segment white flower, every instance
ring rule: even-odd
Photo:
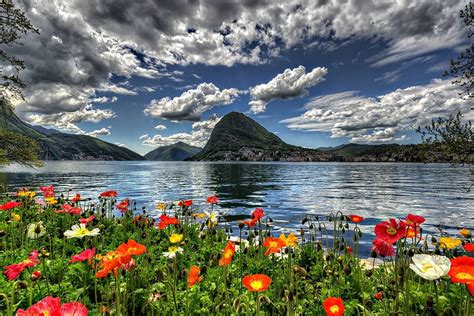
[[[71,238],[81,238],[81,239],[86,236],[95,236],[99,235],[101,229],[97,228],[92,229],[94,230],[89,230],[86,226],[85,224],[80,224],[78,225],[72,225],[71,230],[67,230],[64,234],[68,239]]]
[[[210,226],[215,225],[218,223],[219,217],[219,212],[215,210],[215,211],[210,212],[204,211],[204,212],[209,220],[209,224]]]
[[[164,252],[163,255],[164,256],[168,258],[174,258],[176,257],[176,253],[178,253],[182,254],[184,250],[180,247],[174,246],[172,246],[168,248],[168,252]]]
[[[451,266],[451,262],[447,257],[438,255],[415,254],[412,258],[413,263],[409,267],[418,275],[423,278],[427,280],[435,280],[440,278],[446,275],[449,271]]]
[[[42,221],[38,221],[40,222],[33,223],[28,225],[27,232],[27,236],[32,239],[35,239],[40,237],[46,234],[46,229],[44,226]]]

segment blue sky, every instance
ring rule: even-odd
[[[17,111],[22,118],[34,124],[79,134],[89,134],[109,142],[122,145],[143,154],[157,146],[166,145],[180,140],[203,147],[218,119],[232,111],[244,112],[288,143],[308,147],[334,146],[345,143],[415,143],[420,139],[411,129],[437,117],[458,111],[469,112],[469,104],[458,96],[460,90],[441,74],[449,67],[449,59],[457,57],[467,44],[465,32],[457,15],[466,1],[454,1],[448,5],[441,1],[422,1],[406,7],[403,2],[392,1],[385,7],[369,2],[351,1],[343,8],[339,2],[289,1],[285,4],[261,1],[226,1],[219,3],[210,2],[196,7],[185,1],[160,1],[160,12],[149,9],[158,3],[145,1],[128,5],[123,1],[107,2],[86,7],[77,1],[67,1],[59,5],[53,2],[41,1],[38,7],[25,0],[18,2],[41,34],[28,36],[23,47],[16,50],[26,62],[27,69],[21,76],[31,85],[25,92],[26,101],[17,102]]]

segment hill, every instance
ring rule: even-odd
[[[189,145],[183,142],[178,142],[171,145],[159,147],[151,151],[144,155],[147,160],[156,161],[182,161],[187,159],[193,156],[202,150],[202,148]]]
[[[325,153],[314,149],[308,149],[287,144],[274,134],[267,130],[257,122],[241,113],[235,112],[231,112],[223,117],[215,126],[207,143],[201,152],[191,158],[194,160],[209,160],[213,161],[217,160],[240,161],[319,161],[324,160],[329,156]]]
[[[87,135],[76,135],[58,132],[58,131],[30,125],[24,122],[20,118],[10,111],[4,115],[0,116],[0,128],[4,128],[24,135],[38,142],[41,148],[41,158],[44,160],[144,160],[144,157],[126,148],[115,145]]]

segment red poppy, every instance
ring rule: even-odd
[[[262,274],[255,274],[253,275],[249,275],[244,277],[242,280],[243,285],[250,291],[253,292],[261,292],[267,290],[271,283],[271,279],[269,276]]]
[[[470,243],[466,243],[463,247],[463,249],[467,252],[474,252],[474,244]]]
[[[37,270],[36,270],[32,272],[31,276],[31,280],[34,281],[38,280],[41,276],[42,275],[41,271]]]
[[[71,257],[71,260],[68,262],[72,263],[86,261],[86,260],[90,262],[95,255],[96,249],[95,247],[91,249],[87,249],[80,253]]]
[[[246,225],[249,227],[254,227],[257,223],[258,222],[254,219],[250,219],[252,220],[245,220],[244,223]]]
[[[1,205],[0,206],[0,210],[3,211],[9,210],[19,206],[20,204],[21,206],[21,202],[12,201],[5,203]]]
[[[393,256],[394,254],[394,248],[392,244],[383,239],[377,238],[373,240],[373,244],[372,251],[374,251],[380,256],[386,257],[387,256]]]
[[[261,208],[256,208],[252,213],[253,219],[256,221],[260,220],[264,215],[264,210]]]
[[[45,315],[58,316],[62,315],[60,312],[61,307],[60,302],[60,298],[54,298],[51,296],[49,296],[36,303],[25,310],[21,309],[18,310],[16,315],[19,316]]]
[[[55,189],[53,185],[48,186],[40,187],[40,189],[42,192],[44,197],[47,198],[54,197]]]
[[[346,248],[346,252],[351,255],[352,255],[353,251],[353,248],[351,246],[347,246]]]
[[[267,237],[264,242],[263,245],[263,246],[267,247],[265,254],[267,256],[272,253],[276,253],[280,252],[281,248],[286,246],[286,243],[282,239],[273,237]]]
[[[128,211],[129,203],[129,199],[126,199],[122,201],[116,206],[117,208],[122,213],[126,213]]]
[[[62,305],[60,311],[60,315],[63,316],[87,316],[88,312],[87,307],[82,304],[78,302],[70,302]]]
[[[396,242],[401,238],[405,236],[406,232],[406,224],[402,221],[398,222],[393,218],[388,221],[381,222],[375,226],[375,234],[378,238],[383,239],[392,244]]]
[[[471,296],[474,296],[474,282],[466,284],[467,289]]]
[[[349,216],[350,220],[354,223],[359,223],[363,221],[364,219],[363,217],[356,215],[352,214],[350,215]]]
[[[83,218],[79,219],[79,222],[86,225],[91,222],[95,219],[95,216],[93,215],[90,216],[86,218]]]
[[[228,241],[228,242],[219,261],[219,265],[222,266],[228,266],[231,262],[235,252],[235,245],[230,241]]]
[[[179,201],[178,206],[183,207],[188,207],[192,205],[193,203],[193,201],[191,200],[182,200],[184,201]]]
[[[161,229],[161,230],[165,228],[169,225],[179,225],[180,223],[179,219],[178,219],[174,217],[170,217],[164,214],[159,217],[160,221],[160,222],[158,225],[159,229]]]
[[[344,314],[344,304],[342,299],[338,297],[329,297],[323,302],[323,306],[327,316],[340,316]]]
[[[425,222],[425,218],[421,216],[410,214],[404,219],[406,220],[406,224],[410,226],[419,226],[423,223]]]
[[[378,300],[384,299],[382,298],[384,297],[383,292],[378,292],[374,294],[374,298]]]
[[[78,215],[82,212],[82,209],[78,207],[74,207],[69,204],[65,204],[61,206],[62,210],[62,211],[69,214]],[[61,211],[56,211],[57,213],[61,213]]]
[[[75,203],[80,201],[81,200],[81,196],[78,192],[72,200],[72,202],[73,202]]]
[[[448,275],[451,277],[451,281],[455,283],[464,283],[468,284],[470,283],[474,283],[474,258],[466,256],[463,256],[451,259],[450,258],[451,263],[451,267]]]
[[[214,195],[212,196],[207,197],[207,203],[212,204],[217,204],[219,200],[218,200],[217,196]]]
[[[36,250],[32,251],[27,259],[19,263],[14,264],[6,266],[3,268],[4,270],[3,274],[11,281],[15,279],[28,267],[34,267],[34,266],[39,264],[40,262],[38,259],[38,253]]]
[[[111,190],[107,190],[109,191],[105,191],[101,193],[100,192],[100,197],[117,197],[118,193],[117,191]]]
[[[190,267],[190,269],[187,280],[187,283],[189,288],[193,287],[196,283],[201,282],[202,278],[203,277],[199,275],[200,273],[200,268],[194,265]]]

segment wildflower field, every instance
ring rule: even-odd
[[[331,214],[325,218],[311,217],[302,218],[300,233],[286,235],[272,230],[272,220],[261,207],[233,219],[223,215],[216,196],[206,197],[207,209],[194,209],[191,199],[168,203],[159,203],[155,208],[162,216],[151,218],[149,210],[137,208],[133,201],[119,197],[116,191],[105,191],[96,199],[84,199],[78,194],[55,192],[54,187],[48,186],[36,191],[22,190],[2,197],[0,201],[0,262],[4,273],[0,277],[0,315],[206,315],[210,314],[285,315],[473,315],[474,275],[474,247],[470,231],[462,229],[456,237],[442,233],[427,236],[423,231],[424,218],[413,214],[401,219],[388,219],[374,226],[375,237],[370,258],[359,258],[359,243],[363,235],[358,225],[365,219],[350,212]]]

